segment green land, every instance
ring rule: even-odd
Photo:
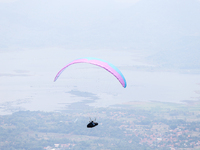
[[[174,103],[150,102],[132,102],[105,108],[95,108],[83,105],[85,107],[77,107],[74,105],[65,110],[57,112],[25,111],[16,112],[11,115],[4,115],[0,116],[0,149],[7,150],[57,150],[73,149],[75,150],[100,149],[105,150],[112,149],[116,150],[118,149],[123,150],[128,149],[139,150],[195,150],[200,149],[200,104],[199,100],[194,102]],[[91,129],[86,128],[90,116],[96,116],[99,125]]]

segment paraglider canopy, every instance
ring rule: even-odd
[[[68,64],[59,71],[56,76],[54,80],[54,82],[56,81],[61,74],[68,66],[78,63],[87,63],[95,65],[105,69],[106,70],[113,74],[118,80],[125,89],[127,85],[126,82],[126,81],[123,75],[119,69],[112,64],[104,60],[96,58],[90,57],[86,57],[84,58],[77,59]]]

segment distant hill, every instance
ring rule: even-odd
[[[125,49],[131,50],[136,49],[143,51],[159,52],[150,58],[148,59],[155,63],[164,64],[163,66],[177,66],[181,68],[199,68],[199,60],[200,56],[199,52],[200,46],[199,42],[200,36],[200,1],[196,0],[161,0],[140,0],[136,3],[130,3],[130,5],[123,5],[114,0],[91,1],[89,0],[83,1],[79,0],[69,1],[62,0],[54,1],[42,0],[44,1],[37,0],[33,1],[20,0],[10,3],[1,3],[0,8],[0,32],[1,48],[10,47],[43,47],[60,46],[68,48],[74,48],[78,49],[85,48],[90,48],[94,49],[98,48]]]
[[[169,0],[150,0],[141,0],[138,2],[129,6],[121,7],[113,0],[97,2],[98,1],[84,1],[76,0],[72,2],[61,0],[51,2],[47,0],[40,1],[36,0],[33,2],[22,0],[11,3],[2,3],[0,7],[1,28],[0,32],[2,36],[0,38],[3,42],[2,46],[18,45],[25,46],[45,46],[58,45],[71,46],[76,48],[87,47],[94,47],[99,48],[103,47],[120,48],[126,47],[130,48],[147,49],[169,49],[169,46],[175,41],[188,36],[200,36],[200,21],[199,17],[200,11],[200,2],[196,0],[175,0],[177,1]]]

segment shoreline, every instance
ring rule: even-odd
[[[30,111],[35,112],[33,111],[52,112],[57,112],[68,111],[72,110],[77,111],[91,110],[105,108],[118,108],[131,107],[141,109],[151,109],[155,108],[160,109],[181,109],[185,108],[190,109],[194,108],[195,109],[200,110],[200,100],[183,100],[179,102],[172,102],[152,101],[131,101],[123,103],[106,106],[94,107],[96,106],[91,106],[89,105],[95,102],[95,100],[84,100],[72,103],[57,103],[65,106],[59,109],[56,109],[52,111],[38,110],[30,110],[22,107],[20,104],[29,103],[29,102],[27,99],[26,101],[18,100],[16,101],[8,102],[1,104],[0,105],[0,109],[1,115],[11,115],[16,112],[23,111]]]

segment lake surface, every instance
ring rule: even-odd
[[[9,51],[0,51],[0,71],[1,69],[0,76],[0,110],[1,114],[11,113],[20,110],[28,110],[35,111],[39,110],[44,111],[54,111],[64,109],[71,103],[80,102],[85,100],[89,101],[88,105],[96,107],[107,107],[111,105],[124,103],[131,101],[151,101],[174,102],[180,102],[184,100],[200,100],[200,74],[188,74],[169,71],[151,71],[147,68],[153,68],[157,66],[146,63],[143,59],[150,54],[134,50],[118,51],[104,49],[98,50],[90,50],[86,49],[82,50],[67,50],[63,48],[47,48],[45,49],[13,49]],[[53,82],[54,78],[58,71],[68,63],[75,59],[88,56],[91,57],[97,57],[109,61],[120,69],[124,75],[127,81],[127,88],[123,88],[114,76],[103,69],[89,64],[80,64],[71,66],[65,70],[56,82]]]

